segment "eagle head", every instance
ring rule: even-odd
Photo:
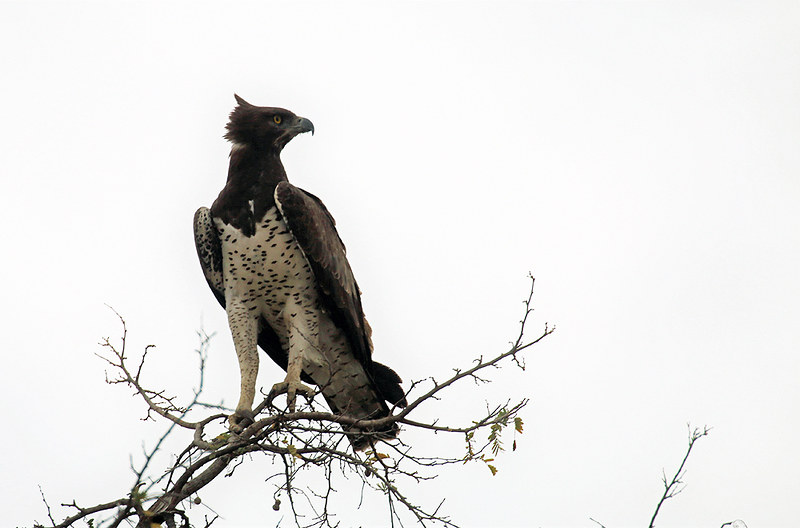
[[[227,131],[224,137],[239,147],[250,146],[260,148],[268,148],[273,147],[280,151],[292,138],[301,133],[308,132],[314,133],[314,126],[310,120],[296,115],[290,111],[282,108],[254,106],[235,94],[234,95],[238,104],[231,113],[226,127]]]

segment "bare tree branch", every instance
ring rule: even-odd
[[[129,371],[125,362],[127,331],[127,324],[120,314],[111,308],[120,320],[123,327],[123,333],[119,349],[110,342],[109,338],[104,338],[100,345],[111,351],[113,358],[108,358],[98,353],[98,356],[119,371],[121,375],[117,379],[106,380],[111,384],[125,383],[133,387],[148,405],[149,409],[147,419],[152,411],[180,426],[189,429],[194,429],[196,424],[184,421],[170,413],[174,412],[185,413],[186,409],[181,409],[173,405],[174,397],[164,397],[165,390],[157,391],[144,389],[139,382],[142,370],[147,354],[154,346],[148,345],[143,353],[135,376]]]
[[[165,389],[149,389],[144,382],[145,363],[154,347],[146,346],[133,370],[129,366],[126,346],[127,327],[123,318],[115,311],[122,324],[122,339],[118,346],[106,338],[101,344],[109,354],[99,356],[112,367],[113,376],[107,382],[130,386],[147,406],[147,420],[156,415],[168,420],[169,426],[151,449],[144,450],[144,461],[136,467],[132,464],[134,483],[126,495],[114,501],[87,508],[78,507],[74,501],[68,506],[79,510],[59,524],[54,521],[48,503],[44,500],[52,528],[67,528],[83,518],[95,527],[116,528],[123,523],[149,528],[152,524],[165,523],[168,527],[189,525],[189,517],[180,506],[194,496],[194,504],[201,503],[196,493],[222,474],[229,475],[251,454],[260,453],[279,463],[280,471],[265,480],[276,482],[274,509],[280,509],[284,494],[297,527],[333,527],[339,524],[330,509],[337,476],[360,478],[363,490],[374,490],[387,498],[391,525],[402,525],[403,509],[420,525],[457,526],[442,510],[444,500],[437,501],[431,510],[420,506],[401,490],[401,482],[419,482],[436,478],[425,470],[433,467],[477,460],[486,464],[493,474],[497,471],[489,452],[496,454],[502,449],[501,433],[509,426],[517,433],[522,433],[522,419],[518,416],[529,400],[488,406],[483,414],[467,424],[443,424],[415,420],[411,416],[423,402],[440,399],[445,390],[467,378],[479,383],[488,381],[481,372],[509,360],[524,369],[524,363],[518,354],[535,345],[555,330],[547,326],[538,338],[525,342],[524,335],[532,308],[533,276],[517,336],[508,350],[489,359],[478,358],[468,369],[454,369],[454,374],[441,383],[430,377],[428,390],[395,415],[373,420],[363,420],[319,410],[311,400],[294,413],[271,408],[266,397],[254,410],[255,421],[238,434],[227,430],[224,413],[211,414],[190,422],[186,416],[199,409],[227,410],[222,406],[202,402],[205,361],[210,336],[201,333],[199,382],[187,404],[179,406],[177,397],[167,395]],[[467,441],[466,454],[449,457],[428,457],[417,453],[400,439],[384,442],[373,431],[384,430],[393,424],[440,433],[464,434]],[[163,448],[165,441],[182,429],[192,430],[190,442],[163,471],[153,473],[155,457]],[[325,488],[305,487],[299,481],[303,472],[320,469],[328,482]],[[363,453],[353,451],[348,435],[375,436],[370,449]],[[112,516],[98,522],[91,520],[92,515],[117,509]],[[489,434],[479,442],[475,435],[482,431]],[[412,382],[410,392],[427,382]],[[213,437],[212,427],[223,431]],[[215,517],[204,520],[208,528]]]
[[[589,520],[593,521],[595,523],[601,527],[599,528],[606,528],[603,524],[596,520],[591,517],[589,517]]]
[[[684,468],[694,445],[697,440],[709,434],[711,428],[704,426],[702,429],[689,426],[689,437],[688,448],[678,469],[675,473],[671,480],[667,480],[666,474],[662,472],[662,481],[665,487],[664,492],[656,507],[649,524],[649,528],[654,528],[656,518],[658,515],[661,507],[668,499],[672,498],[681,492],[685,487],[682,479],[685,475]]]

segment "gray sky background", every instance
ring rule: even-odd
[[[294,139],[282,156],[291,181],[321,197],[337,219],[375,336],[376,356],[410,380],[447,376],[451,368],[504,350],[515,336],[531,270],[537,279],[531,338],[549,321],[558,331],[527,355],[527,370],[496,371],[493,384],[477,388],[467,384],[419,413],[451,424],[477,416],[488,402],[531,397],[517,451],[500,454],[495,478],[480,464],[446,468],[433,484],[407,487],[408,495],[430,507],[446,496],[444,510],[463,526],[595,526],[590,516],[610,527],[645,526],[662,491],[661,470],[674,471],[686,448],[686,422],[714,427],[689,459],[686,490],[662,509],[659,527],[713,527],[741,518],[752,528],[797,526],[800,483],[800,358],[798,351],[800,223],[800,5],[796,1],[436,3],[154,3],[0,3],[0,162],[4,256],[0,385],[5,453],[0,461],[0,506],[5,524],[24,527],[46,519],[38,484],[53,505],[74,500],[84,506],[116,498],[132,484],[128,461],[157,439],[165,427],[141,422],[145,409],[125,388],[106,385],[98,340],[121,335],[109,303],[128,320],[130,352],[157,344],[145,380],[188,399],[196,382],[196,329],[215,332],[206,382],[209,400],[236,401],[239,374],[224,314],[204,282],[192,243],[191,218],[198,205],[210,205],[226,180],[228,144],[221,138],[235,91],[255,104],[285,107],[312,120],[318,133]],[[201,498],[222,514],[221,527],[275,526],[285,513],[271,511],[270,463],[260,457],[204,490]],[[370,494],[357,512],[359,487],[341,482],[338,507],[344,526],[382,526],[387,519],[383,498]],[[462,452],[463,439],[404,432],[404,438],[425,453]],[[283,374],[265,360],[258,383],[267,388]]]

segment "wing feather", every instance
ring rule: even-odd
[[[371,353],[358,286],[346,257],[346,250],[336,230],[333,218],[319,199],[287,182],[282,182],[276,187],[275,199],[283,218],[308,260],[334,323],[345,331],[355,356],[363,365],[368,366],[371,360]]]
[[[214,295],[223,307],[225,306],[224,285],[222,257],[220,240],[212,219],[210,210],[205,207],[201,207],[195,212],[193,225],[196,249],[205,278]]]
[[[365,318],[361,302],[360,291],[346,256],[346,249],[335,227],[335,220],[319,198],[285,181],[278,184],[275,191],[275,201],[284,220],[306,256],[317,281],[318,289],[334,323],[345,332],[355,357],[364,367],[383,399],[400,406],[406,405],[400,377],[389,367],[372,361],[371,330]]]

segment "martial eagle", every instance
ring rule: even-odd
[[[298,392],[310,397],[315,391],[301,382],[317,385],[332,412],[360,419],[374,419],[390,415],[390,407],[407,405],[399,376],[390,368],[372,360],[371,331],[363,312],[359,290],[331,215],[319,198],[289,183],[279,154],[296,134],[315,131],[312,122],[285,109],[253,106],[235,94],[237,105],[231,113],[225,136],[232,144],[227,182],[210,209],[201,206],[194,216],[195,244],[205,277],[218,302],[226,309],[241,372],[240,399],[229,421],[232,429],[239,430],[251,420],[259,362],[257,344],[287,373],[284,381],[274,384],[270,396],[286,393],[289,410],[293,413]],[[356,427],[345,427],[355,448],[367,447],[370,438],[393,438],[397,432],[397,425],[372,432]]]

